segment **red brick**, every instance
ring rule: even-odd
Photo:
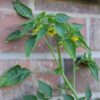
[[[25,59],[18,58],[20,59],[14,58],[16,59],[9,59],[11,58],[7,59],[6,58],[4,59],[0,59],[0,74],[1,74],[8,69],[17,64],[22,65],[20,66],[25,67],[32,71],[32,72],[37,73],[46,73],[44,72],[48,73],[46,72],[50,73],[54,71],[53,70],[57,67],[54,60],[50,60],[49,58],[48,60],[46,59],[41,60],[43,59],[27,59],[23,58]],[[12,56],[14,56],[13,54]],[[20,57],[20,54],[19,55]]]
[[[55,94],[57,93],[56,89],[59,84],[60,84],[60,80],[59,80],[60,78],[52,73],[51,74],[51,70],[53,73],[53,71],[56,67],[56,66],[53,60],[35,60],[29,59],[31,60],[27,59],[29,60],[25,59],[3,59],[5,60],[0,60],[0,75],[4,74],[2,73],[4,72],[13,66],[17,64],[21,65],[21,66],[26,68],[30,70],[31,72],[32,70],[32,73],[30,77],[23,82],[15,86],[4,88],[0,89],[0,100],[2,99],[3,100],[15,100],[13,99],[18,98],[25,94],[32,94],[36,92],[38,88],[37,83],[38,79],[39,80],[46,82],[52,86],[56,93]]]
[[[80,13],[83,14],[83,13],[87,14],[85,13],[90,14],[100,14],[100,10],[99,12],[100,7],[100,5],[99,7],[100,1],[98,0],[92,0],[91,2],[88,0],[66,0],[68,1],[64,0],[36,0],[36,10],[49,11],[62,11],[74,13]]]

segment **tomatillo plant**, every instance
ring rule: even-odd
[[[55,74],[59,75],[63,78],[65,87],[65,91],[67,88],[68,87],[70,91],[69,93],[61,93],[62,97],[63,95],[64,100],[90,100],[92,94],[88,84],[87,86],[85,94],[86,94],[85,97],[79,97],[77,92],[75,89],[75,83],[76,67],[80,65],[80,63],[84,63],[87,64],[88,68],[95,79],[98,81],[98,67],[94,60],[92,59],[90,51],[92,50],[88,47],[88,46],[84,38],[81,33],[81,28],[82,30],[83,25],[74,23],[73,24],[69,23],[69,19],[72,18],[63,13],[52,14],[48,14],[44,12],[38,14],[33,16],[31,9],[29,8],[18,0],[13,0],[13,5],[17,13],[24,18],[30,19],[21,25],[20,26],[21,28],[14,31],[15,32],[10,33],[6,39],[6,43],[13,41],[14,41],[23,37],[26,35],[29,35],[29,39],[26,41],[25,46],[25,54],[28,58],[29,57],[33,50],[42,38],[50,50],[55,60],[57,67],[54,71]],[[16,65],[0,77],[0,87],[4,87],[14,85],[20,82],[24,79],[25,79],[29,76],[31,72],[27,69],[22,68],[18,65]],[[48,99],[52,98],[52,92],[53,90],[51,86],[39,80],[38,83],[39,86],[39,90],[36,95],[25,95],[23,98],[23,100],[50,100]],[[74,69],[73,74],[74,72],[73,80],[74,86],[72,85],[66,75],[65,75],[62,63],[61,48],[62,46],[68,55],[72,58],[74,62],[73,69]],[[76,49],[79,47],[82,47],[87,50],[85,51],[88,52],[84,54],[84,55],[77,59],[76,53]],[[54,38],[56,41],[55,45],[58,54],[58,58],[56,58],[54,51],[54,47],[48,42],[48,38]]]

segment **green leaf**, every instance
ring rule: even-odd
[[[65,14],[61,13],[59,13],[55,15],[55,18],[58,23],[65,23],[70,17]]]
[[[89,85],[87,85],[86,92],[85,91],[86,99],[86,100],[90,100],[92,96],[92,95]]]
[[[25,68],[21,68],[21,66],[17,65],[15,66],[10,69],[0,77],[0,87],[5,87],[15,85],[20,82],[21,82],[27,78],[30,74],[30,71]]]
[[[44,26],[37,32],[37,36],[36,41],[38,41],[45,36],[47,32],[47,28]]]
[[[72,25],[74,29],[80,31],[83,27],[83,25],[81,24],[73,23]]]
[[[74,99],[71,95],[67,95],[63,94],[64,100],[74,100]]]
[[[25,54],[28,58],[30,55],[30,54],[35,46],[36,44],[36,40],[37,36],[36,35],[28,39],[25,45]]]
[[[7,43],[11,41],[16,40],[20,38],[21,38],[21,31],[19,30],[17,30],[13,32],[8,35],[5,41]]]
[[[56,21],[53,17],[49,17],[48,20],[49,23],[56,23]]]
[[[55,69],[54,72],[56,75],[61,75],[62,73],[62,71],[65,71],[60,67],[59,67]]]
[[[51,86],[50,86],[47,84],[39,80],[38,82],[39,88],[47,97],[52,97],[52,90]]]
[[[67,52],[73,59],[74,60],[76,60],[76,48],[75,44],[72,40],[68,39],[67,39],[63,42],[63,46],[64,48]]]
[[[21,35],[23,35],[28,32],[32,30],[33,28],[34,30],[35,24],[32,20],[31,22],[27,22],[29,23],[23,25],[23,29],[21,31]]]
[[[44,12],[39,13],[36,17],[36,20],[40,21],[40,20],[46,16],[46,13]]]
[[[98,81],[98,67],[96,63],[92,61],[88,63],[89,69],[94,78],[94,79]]]
[[[60,24],[56,24],[55,29],[57,33],[60,37],[64,37],[66,30],[64,26]]]
[[[85,97],[81,97],[81,98],[78,99],[80,100],[85,100]]]
[[[42,92],[38,91],[37,94],[38,99],[43,100],[44,100],[45,96]]]
[[[23,4],[18,0],[14,0],[13,3],[13,5],[17,13],[21,16],[27,18],[32,18],[33,16],[31,9],[26,6]]]
[[[26,95],[22,97],[22,100],[38,100],[36,96],[32,95]]]

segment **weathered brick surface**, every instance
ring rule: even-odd
[[[38,86],[37,81],[40,80],[41,80],[48,83],[49,84],[55,89],[57,88],[57,87],[60,83],[60,77],[57,76],[50,72],[53,71],[56,67],[55,62],[52,60],[34,60],[30,59],[32,60],[27,59],[29,60],[25,59],[7,59],[9,60],[5,59],[7,60],[0,60],[0,75],[4,74],[2,73],[4,72],[13,66],[17,64],[21,65],[21,66],[26,68],[30,70],[32,73],[30,77],[25,81],[15,86],[10,87],[6,88],[1,88],[0,91],[0,100],[14,100],[16,98],[20,97],[25,94],[31,94],[36,92]]]
[[[43,10],[48,11],[64,11],[69,12],[80,13],[84,14],[83,13],[87,14],[85,13],[90,14],[100,14],[100,10],[99,12],[100,6],[100,1],[98,0],[91,0],[93,1],[87,0],[89,1],[85,0],[38,0],[34,1],[36,2],[36,10],[41,10],[45,11]]]
[[[91,22],[91,46],[94,50],[98,50],[99,52],[100,48],[100,44],[99,46],[100,40],[100,28],[99,30],[100,26],[100,19],[92,19]]]
[[[23,56],[25,42],[28,38],[29,37],[24,37],[24,38],[17,41],[12,42],[8,44],[5,44],[4,41],[7,36],[9,33],[14,31],[18,26],[26,21],[26,19],[24,19],[17,15],[14,10],[11,2],[14,0],[0,0],[0,75],[1,75],[8,69],[17,64],[19,64],[22,66],[27,68],[32,71],[32,75],[25,81],[18,85],[6,88],[1,88],[0,91],[0,100],[20,100],[17,98],[19,98],[24,94],[32,94],[36,92],[37,88],[37,82],[38,80],[42,80],[46,82],[52,86],[56,92],[57,93],[56,89],[59,84],[60,86],[60,77],[56,76],[52,72],[56,67],[54,60],[47,59],[45,58],[49,51],[46,45],[43,40],[40,41],[34,51],[34,54],[43,53],[44,55],[43,59],[32,59],[36,57],[34,57],[29,59],[24,57],[21,58],[21,55],[19,54],[20,58],[16,58],[16,54],[15,56],[14,53],[21,53]],[[88,18],[91,22],[91,23],[87,21],[86,15],[83,19],[82,17],[84,16],[78,16],[77,13],[86,14],[100,14],[100,9],[99,11],[100,5],[100,1],[98,0],[73,0],[35,0],[36,8],[35,10],[38,11],[42,10],[46,11],[55,12],[55,11],[60,12],[64,11],[67,12],[74,12],[77,17],[75,18],[70,19],[69,22],[83,24],[84,26],[81,32],[82,32],[83,35],[91,44],[92,49],[96,52],[96,51],[100,52],[100,47],[98,43],[100,42],[100,38],[99,40],[100,34],[100,28],[99,30],[100,24],[100,19],[92,18]],[[83,93],[85,90],[87,82],[91,83],[90,84],[91,89],[95,92],[100,92],[100,81],[97,83],[93,78],[88,70],[86,66],[81,66],[77,73],[76,84],[76,88],[79,93]],[[64,62],[66,75],[72,80],[72,60],[68,59],[65,59]],[[33,0],[20,0],[23,2],[32,8],[34,8],[34,4],[33,3],[33,7],[31,1],[35,1]],[[55,48],[55,40],[53,39],[49,39],[49,41]],[[77,51],[80,53],[82,53],[86,51],[81,48],[80,47]],[[100,58],[97,58],[96,61],[99,66],[100,64]],[[6,55],[4,59],[5,52],[7,55],[12,54],[12,57],[7,56]],[[39,54],[38,57],[35,58],[39,58]],[[64,52],[63,49],[62,52]],[[90,33],[90,38],[89,36]]]

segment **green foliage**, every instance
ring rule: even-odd
[[[15,41],[13,40],[21,39],[23,36],[28,35],[31,37],[26,41],[25,48],[25,54],[28,58],[32,52],[32,51],[36,46],[38,42],[42,39],[48,40],[47,39],[47,37],[54,38],[56,41],[57,48],[56,47],[54,48],[58,49],[59,61],[57,61],[57,59],[54,53],[54,49],[53,48],[49,43],[49,42],[46,43],[51,51],[57,64],[57,67],[54,72],[58,75],[62,76],[62,77],[64,80],[65,84],[65,88],[68,87],[71,91],[72,95],[67,94],[63,94],[64,100],[75,100],[73,99],[80,100],[90,100],[90,99],[92,95],[89,86],[87,86],[86,93],[85,91],[86,97],[83,97],[79,98],[76,92],[70,82],[67,78],[64,72],[64,70],[62,66],[62,60],[60,52],[60,47],[63,47],[64,49],[76,63],[74,64],[79,65],[81,62],[87,64],[90,71],[93,76],[97,81],[98,79],[98,67],[94,60],[92,58],[90,53],[87,53],[77,61],[76,60],[76,50],[78,47],[82,47],[86,49],[87,51],[91,50],[88,46],[84,37],[82,36],[81,31],[83,25],[74,23],[72,24],[70,24],[68,20],[71,18],[65,14],[61,13],[53,14],[47,14],[44,12],[40,13],[33,17],[33,15],[31,9],[26,6],[18,0],[14,0],[13,3],[13,5],[16,11],[20,16],[30,19],[30,20],[22,24],[20,29],[13,32],[9,34],[7,38],[6,37],[6,42]],[[4,87],[14,85],[22,81],[27,78],[30,74],[30,71],[24,68],[22,68],[18,65],[16,65],[0,77],[0,87]],[[51,86],[39,80],[38,82],[39,88],[39,90],[36,95],[27,95],[23,96],[23,100],[50,100],[50,98],[52,98],[53,91]]]
[[[29,8],[23,4],[18,0],[14,0],[13,3],[13,5],[17,13],[21,16],[27,18],[33,18],[32,12],[30,8]]]
[[[28,39],[25,45],[25,53],[28,58],[29,56],[36,44],[36,39],[37,35],[35,36],[34,36]]]
[[[21,68],[21,66],[17,65],[13,67],[3,74],[0,78],[0,87],[5,87],[15,85],[18,83],[23,81],[24,80],[30,75],[30,71],[25,68]]]
[[[85,91],[86,99],[86,100],[90,100],[92,96],[92,95],[89,85],[87,85],[86,92]]]
[[[81,24],[73,23],[72,26],[74,29],[80,31],[83,27],[83,25]]]
[[[81,97],[81,98],[78,99],[80,100],[85,100],[85,97]]]
[[[60,24],[56,24],[55,26],[57,34],[61,37],[64,37],[66,33],[65,34],[66,31],[66,27],[65,29],[64,25]]]
[[[38,100],[36,96],[32,95],[26,95],[22,97],[22,100]]]
[[[75,44],[72,40],[68,39],[67,39],[63,41],[63,46],[64,48],[67,52],[73,59],[74,60],[76,60],[76,48]]]
[[[43,38],[41,37],[44,37],[47,32],[47,28],[44,26],[38,31],[36,41],[40,41],[39,40]]]
[[[38,91],[37,94],[38,99],[43,100],[44,100],[45,96],[42,92]]]
[[[21,31],[19,30],[17,30],[9,34],[5,41],[7,43],[11,41],[16,40],[20,38],[21,38]]]
[[[39,90],[45,94],[47,98],[48,97],[52,97],[52,87],[49,85],[39,80],[38,82],[39,88]]]
[[[64,100],[74,100],[74,99],[71,95],[67,95],[63,94],[63,96]]]
[[[66,22],[70,17],[65,14],[59,13],[55,15],[55,18],[58,23],[66,23]]]
[[[98,80],[98,73],[99,69],[95,61],[92,59],[91,54],[90,52],[86,53],[85,52],[84,57],[83,55],[79,61],[79,63],[83,63],[87,64],[88,67],[95,80],[99,81]]]
[[[26,33],[31,32],[31,30],[35,28],[35,22],[33,21],[29,21],[31,22],[28,22],[22,25],[22,27],[23,27],[21,31],[21,35],[25,35]]]

